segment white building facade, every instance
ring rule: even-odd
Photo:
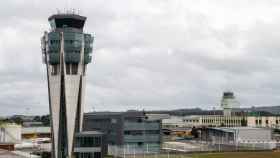
[[[8,123],[6,124],[1,124],[0,127],[0,143],[20,143],[22,139],[21,134],[21,129],[22,129],[21,125],[14,124]]]
[[[271,128],[275,128],[280,129],[280,116],[248,116],[247,118],[248,126],[251,127],[256,127]]]

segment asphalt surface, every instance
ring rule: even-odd
[[[21,156],[19,156],[18,155],[11,153],[13,152],[2,150],[0,148],[0,158],[25,158]]]

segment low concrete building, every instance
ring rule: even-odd
[[[211,142],[215,144],[234,145],[245,146],[252,145],[250,146],[258,147],[262,149],[272,149],[276,147],[276,143],[272,139],[272,133],[271,129],[263,128],[240,127],[238,127],[228,128],[224,127],[225,128],[208,128],[202,129],[201,137],[203,141]]]
[[[0,127],[0,142],[5,143],[17,143],[21,141],[21,128],[23,128],[19,125],[12,123],[8,123],[6,124],[1,124]]]
[[[273,128],[280,129],[280,116],[233,116],[213,115],[193,115],[191,116],[172,116],[169,118],[163,120],[163,127],[165,128],[190,127],[204,127],[202,126],[211,127],[241,127],[245,126],[250,127],[258,127]]]
[[[239,116],[233,116],[215,115],[194,115],[190,116],[180,116],[182,117],[176,116],[177,117],[171,116],[170,119],[164,119],[163,122],[163,126],[164,128],[181,127],[200,127],[204,126],[219,127],[235,127],[246,126],[247,124],[247,117]]]
[[[183,122],[183,118],[185,117],[179,116],[171,116],[167,118],[165,118],[162,120],[162,124],[163,128],[172,128],[185,127],[185,123]]]
[[[190,127],[193,126],[204,126],[221,127],[237,127],[246,126],[246,117],[238,116],[232,116],[214,115],[204,115],[200,116],[192,116],[183,118],[183,123],[184,121],[185,125]]]
[[[23,127],[21,130],[21,134],[23,139],[41,138],[51,138],[51,132],[50,127]]]
[[[258,127],[275,128],[280,129],[280,116],[248,116],[247,119],[247,123],[249,127]]]
[[[0,149],[10,150],[11,151],[15,149],[15,144],[21,142],[21,126],[16,124],[10,123],[0,124]]]

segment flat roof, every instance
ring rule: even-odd
[[[56,29],[57,28],[68,28],[66,27],[80,29],[82,30],[84,26],[86,19],[86,17],[75,14],[56,14],[51,16],[47,19],[50,21],[51,25],[51,27]]]
[[[26,127],[22,128],[22,134],[26,134],[41,133],[47,133],[45,134],[51,133],[51,128],[49,127]]]
[[[218,130],[226,132],[235,132],[237,130],[269,130],[271,129],[262,128],[248,127],[215,127],[213,128],[208,128],[211,129]]]
[[[75,134],[75,135],[81,137],[86,136],[90,136],[99,135],[97,136],[103,135],[103,133],[98,131],[83,131],[81,132]]]
[[[145,113],[142,111],[133,111],[117,112],[110,112],[104,111],[106,112],[94,112],[86,113],[83,115],[88,116],[92,116],[90,115],[99,116],[105,116],[103,117],[110,116],[121,116],[128,117],[133,116],[137,117],[141,116],[145,116]]]
[[[0,158],[25,158],[25,157],[17,155],[9,151],[0,149]]]
[[[56,19],[60,19],[69,18],[73,19],[84,20],[82,21],[86,20],[86,17],[75,14],[53,14],[55,15],[51,15],[48,19],[49,20]]]
[[[8,127],[10,128],[13,127],[21,128],[22,126],[15,123],[0,123],[0,127],[5,127],[3,128]]]
[[[156,120],[169,119],[170,117],[170,115],[168,114],[156,114],[150,113],[152,114],[146,114],[147,117],[148,115],[148,119],[151,120]]]

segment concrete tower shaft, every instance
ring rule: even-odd
[[[53,15],[48,19],[52,28],[50,32],[46,32],[42,38],[42,45],[43,61],[46,65],[47,71],[49,99],[52,128],[52,152],[53,158],[71,158],[74,154],[75,133],[82,131],[83,114],[83,110],[85,89],[86,67],[91,60],[93,37],[89,34],[83,33],[83,28],[86,18],[82,16],[70,14],[56,14],[58,15]]]

